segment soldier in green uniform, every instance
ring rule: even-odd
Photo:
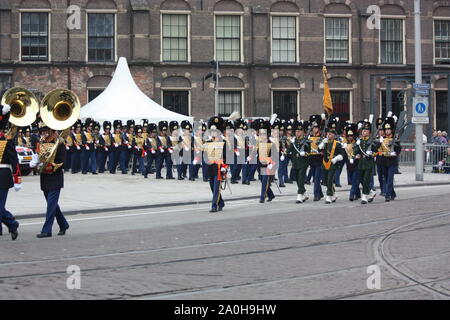
[[[359,159],[358,167],[360,174],[360,179],[363,186],[363,190],[361,203],[366,204],[373,201],[376,194],[370,187],[371,183],[372,173],[375,166],[375,160],[376,152],[381,144],[370,138],[372,124],[368,121],[364,121],[362,125],[361,132],[361,137],[357,140],[354,153],[356,154],[356,159]]]
[[[334,119],[329,121],[327,129],[327,137],[319,144],[319,149],[323,150],[323,160],[322,164],[324,181],[327,187],[327,192],[326,203],[328,204],[333,203],[338,199],[335,195],[335,188],[334,184],[335,180],[335,175],[337,168],[338,162],[343,160],[344,151],[340,142],[336,139],[337,133],[337,123]]]
[[[308,122],[299,121],[295,121],[293,125],[293,129],[295,130],[295,138],[292,139],[288,151],[288,156],[292,162],[292,167],[294,171],[294,177],[296,178],[298,189],[298,194],[297,198],[296,203],[302,203],[308,199],[305,188],[306,174],[307,169],[310,163],[308,155],[311,151],[311,141],[305,136],[308,126]]]

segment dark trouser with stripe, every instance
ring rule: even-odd
[[[324,180],[326,184],[327,188],[327,196],[334,196],[335,190],[334,185],[336,170],[336,168],[331,167],[330,170],[327,170],[323,169],[323,174]]]
[[[0,232],[2,229],[1,225],[2,223],[7,226],[10,233],[16,231],[19,225],[19,224],[15,219],[13,215],[8,211],[6,209],[6,202],[9,190],[10,189],[0,189]]]
[[[261,177],[262,186],[261,191],[260,200],[265,200],[265,197],[268,197],[270,199],[276,198],[271,188],[271,180],[272,176],[262,174]]]
[[[385,181],[384,188],[385,193],[385,197],[391,199],[395,198],[396,196],[394,189],[394,175],[397,169],[397,165],[392,165],[394,166],[383,166],[383,173]]]
[[[311,166],[312,176],[314,180],[314,197],[319,198],[323,197],[323,194],[321,186],[322,174],[323,176],[322,171],[324,171],[321,166]]]
[[[296,177],[296,180],[298,188],[297,194],[304,194],[306,191],[305,187],[306,175],[307,167],[303,167],[305,168],[295,169],[294,170],[294,177]]]
[[[212,203],[212,209],[223,208],[225,205],[224,201],[221,194],[220,185],[221,181],[218,180],[217,177],[211,177],[209,181],[210,187],[213,194]]]
[[[369,195],[371,190],[371,180],[373,176],[372,173],[372,169],[367,169],[369,170],[360,170],[361,181],[363,186],[363,194],[365,195]]]
[[[355,199],[361,197],[361,193],[359,187],[361,179],[360,170],[356,169],[357,170],[348,170],[348,178],[350,182],[351,187],[350,194],[350,198]]]
[[[47,205],[46,220],[42,229],[42,233],[52,234],[52,228],[54,221],[55,217],[61,230],[69,229],[69,225],[62,213],[58,204],[61,188],[56,190],[48,191],[44,191],[44,196],[47,201]]]
[[[385,180],[383,167],[379,164],[376,165],[377,170],[378,180],[380,187],[382,195],[383,194],[385,194]]]

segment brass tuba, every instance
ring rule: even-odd
[[[81,109],[81,105],[78,96],[72,91],[64,89],[55,89],[45,96],[41,103],[40,110],[40,116],[45,125],[54,130],[62,131],[58,136],[56,143],[45,143],[45,141],[41,141],[39,148],[39,159],[41,164],[38,169],[39,173],[48,172],[47,169],[50,163],[53,172],[63,165],[63,163],[57,164],[55,162],[56,153],[60,144],[64,144],[70,133],[70,128],[79,118]]]
[[[17,127],[23,127],[31,125],[36,119],[36,115],[39,110],[39,102],[35,95],[30,91],[26,89],[19,87],[15,87],[6,91],[1,100],[2,105],[8,104],[11,108],[10,113],[10,118],[11,128],[7,134],[8,137],[13,138],[16,136]]]

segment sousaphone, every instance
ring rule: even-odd
[[[39,110],[39,101],[33,93],[26,89],[19,87],[15,87],[6,91],[1,100],[2,105],[8,104],[11,108],[10,113],[10,117],[9,121],[14,125],[18,127],[25,127],[31,125],[36,119],[36,115]]]

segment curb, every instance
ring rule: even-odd
[[[130,211],[148,209],[153,209],[169,207],[179,207],[183,206],[194,205],[208,204],[212,201],[208,200],[202,200],[200,201],[190,201],[171,203],[164,203],[149,205],[134,206],[118,207],[106,208],[90,209],[80,210],[64,211],[64,216],[70,216],[82,214],[93,214],[107,212],[115,212]],[[450,185],[450,182],[432,182],[424,184],[416,183],[399,185],[395,185],[396,188],[424,187],[437,186]],[[44,213],[37,214],[33,214],[15,215],[16,219],[26,219],[43,218],[47,215]],[[246,197],[232,198],[225,200],[228,202],[259,199],[259,196],[244,196]],[[277,197],[295,196],[298,193],[287,193],[285,194],[277,195]],[[342,188],[336,191],[339,192],[346,192],[350,191],[350,188]]]

